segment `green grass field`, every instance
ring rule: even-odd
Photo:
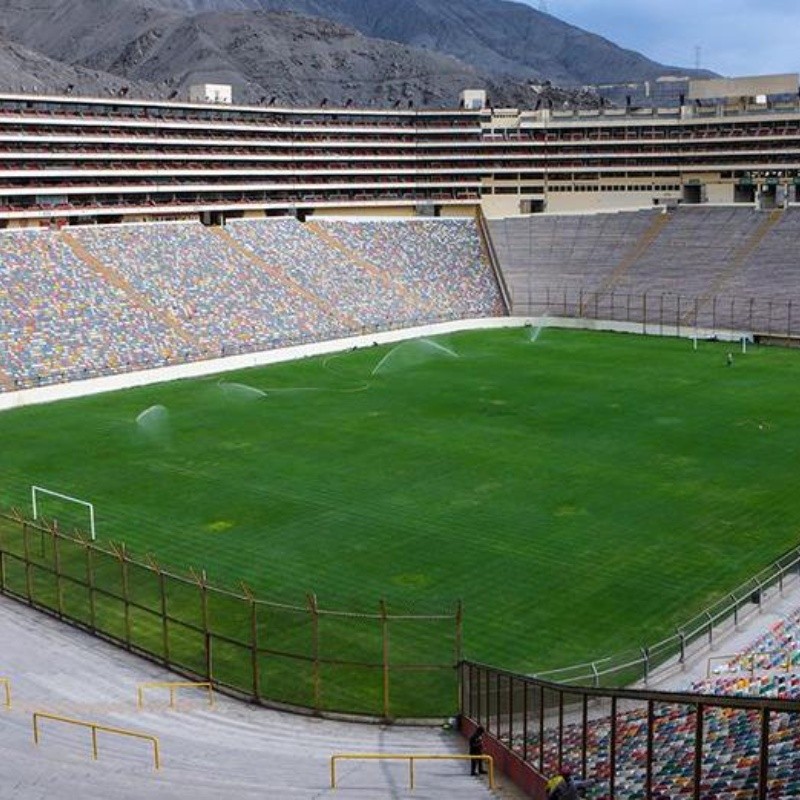
[[[29,487],[34,483],[90,500],[97,506],[99,538],[125,543],[136,553],[152,552],[165,566],[203,568],[218,585],[234,586],[243,579],[264,598],[301,603],[313,591],[323,607],[375,611],[382,597],[394,611],[439,612],[465,601],[465,655],[511,669],[540,670],[584,661],[663,639],[679,624],[799,542],[800,500],[795,469],[800,449],[800,358],[791,350],[755,349],[726,366],[727,345],[702,343],[696,353],[687,341],[548,329],[533,342],[529,329],[458,334],[435,341],[376,348],[200,380],[183,381],[0,414],[0,504],[30,508]],[[53,501],[47,510],[64,521],[73,512]]]

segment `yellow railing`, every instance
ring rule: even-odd
[[[414,762],[422,760],[458,760],[467,761],[480,760],[488,765],[488,781],[490,789],[495,789],[494,766],[493,757],[486,755],[437,754],[432,755],[424,754],[385,754],[363,753],[351,753],[347,754],[336,754],[331,756],[330,768],[332,789],[336,789],[336,762],[340,760],[409,760],[409,771],[410,789],[414,789],[415,785]]]
[[[160,770],[159,740],[155,736],[124,729],[106,726],[96,723],[73,719],[41,711],[33,713],[33,722],[34,742],[38,745],[40,740],[39,729],[39,719],[46,719],[83,727],[91,728],[93,760],[98,758],[98,752],[97,735],[98,731],[150,741],[153,746],[154,765],[156,770]]]
[[[4,685],[5,700],[5,704],[6,708],[11,708],[11,700],[10,679],[4,677],[0,677],[0,685]]]
[[[144,690],[148,688],[168,688],[170,693],[169,706],[175,708],[175,691],[180,688],[202,688],[206,689],[210,706],[214,707],[214,700],[213,687],[210,682],[149,682],[137,685],[137,707],[142,709],[144,701]]]

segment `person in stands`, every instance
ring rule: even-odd
[[[483,738],[485,731],[482,726],[478,726],[472,735],[469,740],[469,754],[475,756],[483,755]],[[470,775],[486,774],[485,763],[482,759],[470,759],[471,770]]]
[[[571,770],[567,767],[562,767],[558,775],[552,778],[547,782],[546,789],[548,800],[578,800],[579,797],[578,788],[572,776]]]

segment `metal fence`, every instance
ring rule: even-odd
[[[146,562],[133,558],[124,547],[103,546],[24,519],[19,513],[0,514],[0,591],[112,641],[189,677],[202,679],[256,701],[322,712],[338,712],[390,719],[450,716],[458,704],[456,666],[461,656],[461,610],[429,615],[394,613],[385,602],[377,603],[374,614],[323,609],[312,594],[303,607],[260,600],[245,586],[240,594],[210,586],[203,575],[182,576],[163,570],[151,556]]]
[[[585,782],[587,796],[607,800],[673,798],[747,797],[751,800],[796,797],[800,786],[795,760],[797,728],[800,723],[800,704],[795,700],[564,686],[466,661],[460,667],[461,711],[463,717],[483,726],[510,758],[520,761],[546,778],[567,767]]]
[[[539,673],[537,677],[570,684],[596,687],[630,685],[640,681],[646,684],[655,668],[667,668],[672,663],[678,668],[689,658],[712,648],[716,639],[736,628],[745,615],[759,611],[772,594],[782,592],[786,583],[800,581],[800,545],[787,553],[711,606],[699,613],[677,629],[673,635],[659,642],[630,651],[611,655],[594,661]]]
[[[532,288],[527,290],[516,286],[512,304],[513,314],[520,316],[549,316],[601,320],[639,324],[642,333],[662,333],[668,331],[677,335],[690,335],[698,329],[708,332],[740,331],[774,337],[800,337],[800,303],[789,299],[767,299],[755,297],[725,296],[698,296],[668,293],[643,293],[639,294],[592,290],[583,288]]]

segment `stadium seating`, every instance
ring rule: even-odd
[[[594,316],[593,295],[598,292],[602,297],[597,315],[621,320],[632,312],[624,298],[635,298],[632,321],[662,316],[668,322],[695,323],[699,325],[769,331],[784,317],[770,310],[797,298],[797,272],[792,251],[800,228],[800,210],[763,212],[747,207],[686,206],[665,214],[660,211],[619,212],[577,216],[546,215],[490,221],[491,235],[512,296],[514,312]],[[644,294],[651,298],[649,312],[641,306]],[[612,292],[616,297],[616,313],[609,306]]]
[[[418,307],[428,308],[441,317],[448,318],[494,316],[503,314],[502,302],[493,276],[481,254],[481,245],[475,224],[472,220],[442,220],[335,222],[321,223],[320,227],[340,241],[347,251],[385,271],[392,279],[400,283],[415,300]]]
[[[476,225],[471,219],[383,225],[379,223],[331,223],[314,227],[288,219],[232,222],[224,232],[193,223],[71,227],[63,233],[40,230],[7,232],[0,235],[0,321],[8,335],[0,352],[0,390],[19,388],[334,338],[368,330],[402,327],[447,319],[503,313],[498,287],[487,261],[483,258]]]
[[[194,341],[199,355],[218,355],[277,346],[317,334],[324,338],[337,328],[311,301],[286,287],[199,223],[75,228],[73,234],[92,256],[122,276],[136,292],[143,295],[156,306],[168,310]]]
[[[143,306],[119,287],[110,283],[74,254],[64,242],[50,232],[22,231],[2,234],[0,241],[0,326],[3,331],[2,369],[20,387],[75,379],[104,371],[128,370],[162,362],[181,347],[180,338],[153,310]]]
[[[689,691],[706,694],[758,696],[800,700],[800,615],[800,611],[773,626],[748,648],[717,669],[713,677],[690,684]],[[758,775],[760,716],[740,709],[706,709],[704,716],[704,745],[702,769],[702,796],[708,800],[730,800],[755,797]],[[695,714],[692,709],[677,704],[655,706],[653,785],[657,795],[672,798],[684,796],[693,790]],[[617,714],[616,735],[615,791],[617,797],[644,798],[645,749],[647,717],[646,708],[636,708]],[[772,715],[770,726],[770,783],[768,797],[774,800],[797,800],[800,796],[800,736],[795,715]],[[600,800],[609,796],[611,725],[609,717],[597,712],[588,724],[588,764],[586,777],[592,781],[586,796]],[[566,724],[563,734],[563,761],[569,764],[581,764],[582,724]],[[548,765],[557,763],[559,743],[554,731],[543,740],[544,760]],[[514,742],[515,749],[524,747],[535,762],[538,757],[539,739],[532,735],[526,743]]]

